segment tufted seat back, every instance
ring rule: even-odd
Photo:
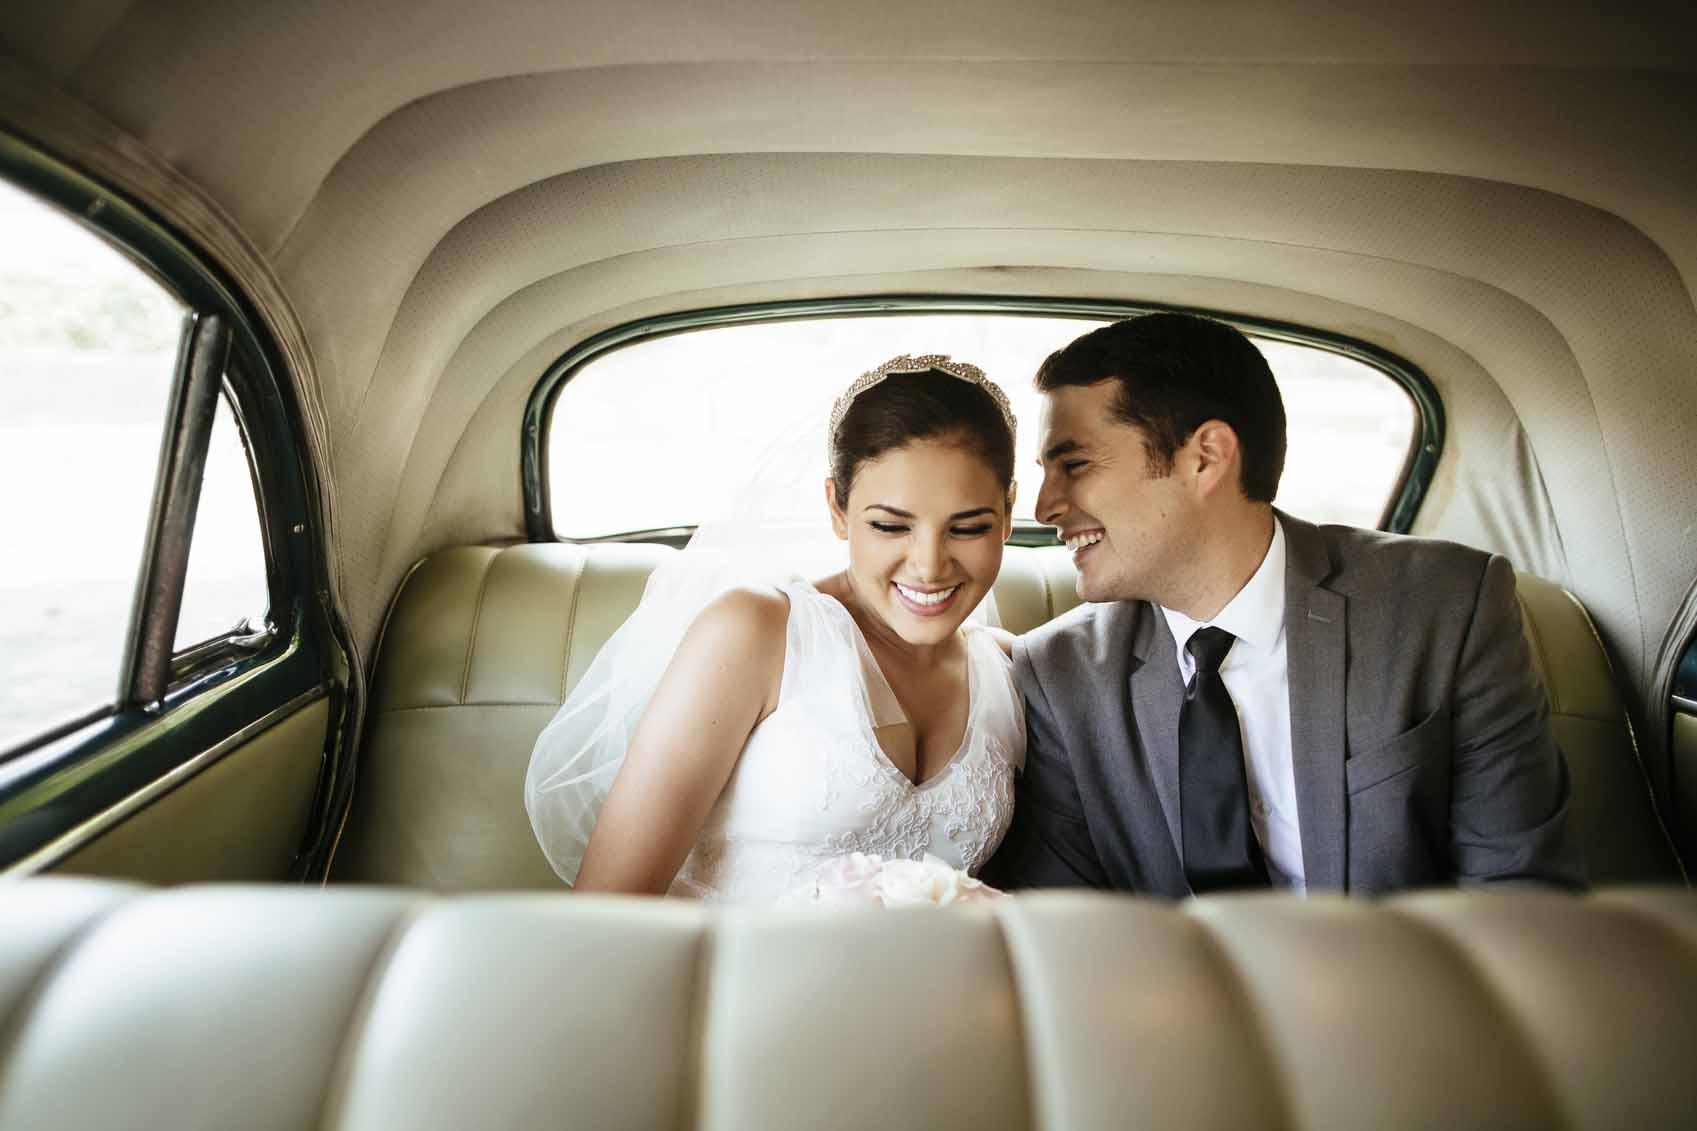
[[[676,551],[658,544],[466,546],[439,553],[415,566],[392,607],[378,648],[367,727],[353,806],[332,866],[336,881],[410,884],[449,891],[501,888],[554,888],[559,884],[536,845],[522,806],[522,786],[533,742],[600,648],[639,601],[650,571]],[[1024,631],[1077,604],[1069,561],[1063,548],[1009,549],[995,590],[1002,622],[1013,631]]]
[[[410,884],[447,891],[556,887],[558,882],[536,845],[522,807],[522,785],[533,741],[601,646],[636,605],[651,569],[677,551],[656,544],[461,546],[421,562],[405,582],[391,610],[377,654],[368,720],[354,802],[332,869],[336,881]],[[1580,604],[1558,586],[1522,574],[1519,593],[1533,655],[1550,690],[1555,735],[1567,755],[1574,781],[1574,814],[1596,883],[1677,877],[1679,868],[1657,819],[1606,653]],[[1025,631],[1077,605],[1071,562],[1064,548],[1009,548],[995,590],[1000,619],[1013,632]]]
[[[157,893],[84,881],[40,879],[14,884],[0,901],[1,1129],[228,1127],[251,1129],[613,1127],[1067,1128],[1666,1127],[1697,1125],[1697,893],[1630,889],[1581,898],[1544,893],[1438,892],[1380,902],[1233,896],[1174,904],[1097,894],[1040,893],[958,911],[735,913],[680,902],[540,893],[443,899],[396,891],[186,887]]]

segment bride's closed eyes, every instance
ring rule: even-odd
[[[949,531],[951,535],[958,537],[979,537],[992,531],[993,525],[988,523],[960,526],[951,526]],[[871,520],[868,524],[872,529],[880,533],[890,535],[900,535],[908,533],[911,529],[909,525],[878,520]]]
[[[976,537],[989,533],[996,528],[994,521],[966,523],[961,520],[987,516],[994,517],[997,512],[992,507],[981,507],[951,514],[949,532],[952,536],[965,538]],[[877,532],[888,535],[900,535],[909,533],[912,523],[885,519],[868,519],[868,526]],[[910,520],[917,517],[910,512],[885,504],[871,504],[865,509],[881,511],[901,519]]]

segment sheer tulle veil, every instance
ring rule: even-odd
[[[780,430],[756,462],[756,470],[716,517],[700,525],[685,549],[669,558],[651,574],[638,607],[605,644],[537,741],[527,773],[524,801],[536,838],[557,874],[569,884],[575,881],[596,817],[618,771],[634,731],[685,631],[705,606],[729,588],[802,579],[817,580],[847,567],[846,546],[831,531],[824,491],[829,406],[824,406]],[[971,618],[996,625],[993,597],[986,597]]]

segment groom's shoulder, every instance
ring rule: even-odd
[[[1302,537],[1301,527],[1324,549],[1330,565],[1328,581],[1339,591],[1364,595],[1385,592],[1417,592],[1432,585],[1476,587],[1493,556],[1476,548],[1447,540],[1398,534],[1338,524],[1314,525],[1292,523],[1286,516],[1287,537]]]
[[[1092,662],[1117,645],[1148,606],[1143,601],[1114,601],[1082,604],[1019,636],[1016,641],[1016,655],[1021,654],[1031,664],[1040,667]]]

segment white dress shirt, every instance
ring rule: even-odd
[[[1172,609],[1161,608],[1175,640],[1180,678],[1188,686],[1196,668],[1184,645],[1198,628],[1216,626],[1237,638],[1219,671],[1237,711],[1243,743],[1252,826],[1264,852],[1273,884],[1306,891],[1296,800],[1290,722],[1288,670],[1284,620],[1286,540],[1276,515],[1272,540],[1263,561],[1248,582],[1211,621],[1200,622]]]

